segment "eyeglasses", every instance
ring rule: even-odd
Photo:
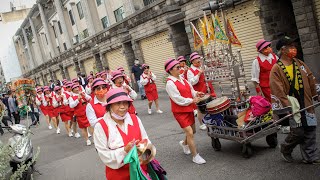
[[[176,66],[176,69],[180,70],[178,69],[182,68],[180,66]]]
[[[149,69],[149,66],[145,67],[143,68],[145,69]]]
[[[100,86],[99,86],[95,88],[96,90],[100,91],[101,90],[105,90],[107,87],[104,85]]]

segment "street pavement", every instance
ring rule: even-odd
[[[298,180],[302,179],[309,180],[318,180],[320,176],[320,166],[302,164],[298,146],[292,156],[297,160],[293,163],[286,163],[280,158],[279,147],[273,149],[268,147],[264,138],[258,140],[253,143],[254,151],[254,155],[248,159],[243,158],[241,152],[241,144],[231,141],[221,140],[222,150],[219,152],[214,151],[211,145],[211,139],[207,136],[206,131],[199,130],[197,121],[197,131],[195,139],[200,155],[208,162],[204,165],[198,165],[192,162],[192,155],[184,155],[178,142],[184,138],[183,131],[174,119],[170,110],[170,102],[168,96],[164,93],[160,93],[160,106],[164,113],[160,114],[153,113],[152,115],[147,115],[147,100],[135,100],[134,104],[148,134],[150,139],[157,149],[157,153],[156,157],[160,162],[168,174],[168,179],[179,180],[231,180],[235,179],[240,180]],[[94,146],[86,146],[85,141],[81,138],[78,139],[67,137],[63,124],[60,124],[61,134],[55,134],[55,130],[49,130],[47,127],[43,116],[41,116],[41,126],[32,129],[33,133],[32,140],[34,147],[40,147],[40,154],[35,168],[42,174],[35,173],[34,178],[37,180],[82,180],[105,179],[105,169],[96,152]],[[4,143],[12,135],[7,132],[4,136],[0,137]],[[285,135],[279,133],[278,137],[280,143],[284,140]],[[320,129],[317,132],[317,138],[320,139]],[[317,116],[320,117],[320,109],[317,109]],[[152,111],[155,112],[154,106]],[[319,142],[317,147],[320,148]]]

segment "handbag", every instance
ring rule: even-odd
[[[148,165],[148,172],[150,176],[152,179],[153,180],[167,180],[167,176],[166,178],[167,173],[164,169],[156,159],[153,159]]]
[[[269,112],[271,108],[271,103],[267,101],[264,97],[260,96],[251,96],[249,100],[251,107],[252,114],[256,117],[262,116],[263,115]]]

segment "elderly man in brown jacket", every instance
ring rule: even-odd
[[[284,37],[277,43],[281,45],[281,58],[273,67],[270,74],[270,83],[273,112],[281,117],[294,111],[300,109],[307,107],[313,104],[313,100],[316,100],[320,101],[320,98],[316,91],[315,78],[307,65],[295,58],[297,53],[297,50],[294,44],[294,40],[288,37]],[[300,116],[289,119],[289,122],[291,130],[285,140],[281,145],[281,154],[283,159],[288,162],[294,162],[291,154],[294,148],[299,144],[304,163],[313,164],[320,164],[319,156],[316,143],[316,129],[317,121],[314,108],[309,109],[300,113]]]

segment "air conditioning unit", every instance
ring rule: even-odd
[[[77,44],[78,42],[76,37],[73,37],[72,39],[73,45]]]

